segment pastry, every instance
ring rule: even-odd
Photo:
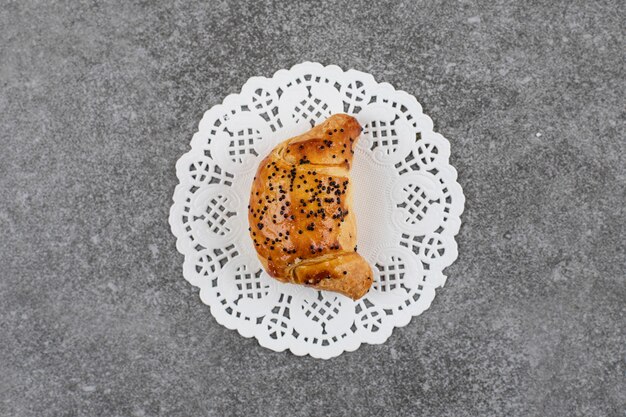
[[[354,153],[353,148],[362,129],[357,120],[347,114],[336,114],[304,134],[287,140],[276,146],[266,158],[260,163],[252,184],[249,208],[250,234],[259,258],[268,274],[281,281],[309,286],[321,290],[335,291],[354,299],[362,297],[370,288],[373,278],[371,267],[357,252],[356,237],[356,221],[352,206],[352,193],[349,172]]]

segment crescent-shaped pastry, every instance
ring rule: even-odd
[[[371,287],[373,276],[370,266],[357,252],[356,239],[356,221],[352,206],[352,193],[349,172],[354,152],[353,148],[362,129],[357,120],[347,114],[336,114],[304,134],[287,140],[279,144],[260,164],[252,185],[249,208],[250,233],[259,258],[268,274],[281,281],[309,286],[321,290],[335,291],[354,299],[362,297]]]

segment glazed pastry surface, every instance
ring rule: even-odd
[[[252,239],[259,258],[268,274],[281,281],[310,286],[317,289],[339,292],[353,299],[361,298],[370,288],[373,278],[371,267],[357,252],[356,239],[356,221],[352,208],[352,192],[349,174],[354,152],[353,148],[361,131],[361,127],[356,119],[346,114],[336,114],[304,134],[282,142],[261,162],[252,185],[248,215]]]

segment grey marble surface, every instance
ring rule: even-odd
[[[0,10],[0,416],[624,416],[626,412],[625,101],[625,17],[622,1],[442,2],[273,2],[93,1],[43,2],[4,0]],[[270,351],[217,324],[181,273],[182,260],[166,221],[176,180],[173,164],[186,150],[203,112],[240,88],[249,76],[264,75],[306,60],[360,69],[415,95],[452,145],[452,159],[468,199],[459,238],[459,260],[445,271],[450,278],[431,308],[380,346],[366,346],[327,362]]]

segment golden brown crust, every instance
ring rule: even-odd
[[[321,290],[327,290],[339,292],[354,299],[360,298],[367,293],[372,283],[372,273],[371,269],[365,260],[356,252],[349,253],[333,254],[327,257],[311,259],[314,262],[303,262],[294,268],[294,272],[292,282],[312,286]]]
[[[339,292],[354,299],[362,297],[371,286],[373,274],[370,267],[364,259],[356,253],[356,221],[352,209],[352,198],[349,175],[353,154],[353,147],[362,129],[354,117],[343,114],[336,114],[304,134],[287,140],[278,145],[260,164],[252,186],[249,209],[250,232],[259,258],[270,275],[281,281],[307,285],[315,288]]]

